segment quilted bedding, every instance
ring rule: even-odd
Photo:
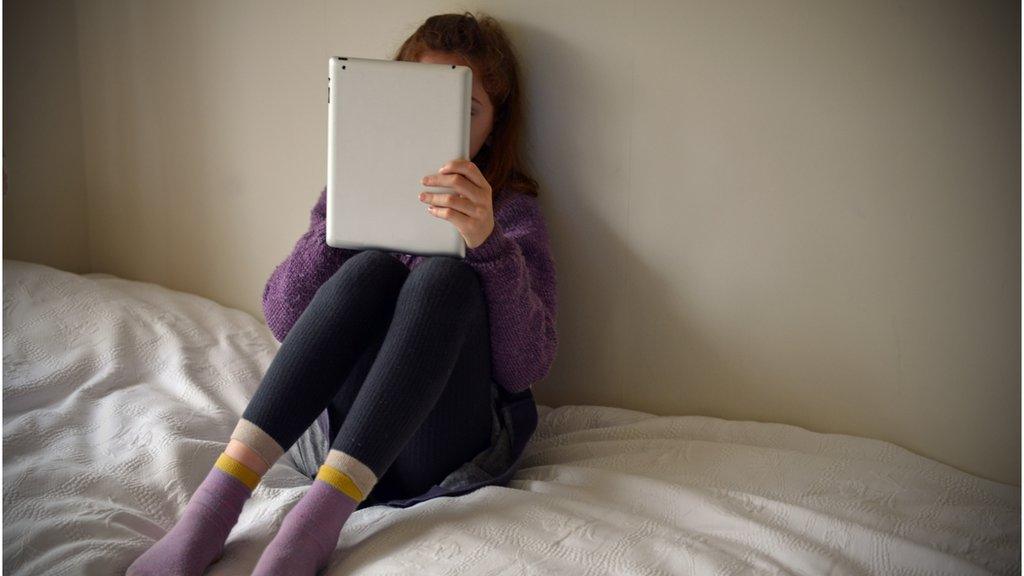
[[[670,574],[1020,574],[1020,488],[979,478],[885,442],[845,435],[817,433],[790,425],[690,416],[662,416],[611,407],[581,405],[540,407],[540,423],[520,469],[507,487],[487,487],[460,497],[440,498],[404,509],[376,506],[357,511],[344,527],[327,574],[649,575]],[[41,265],[4,259],[3,340],[3,570],[9,575],[118,574],[171,526],[215,460],[279,345],[258,319],[199,296],[105,274],[76,275]],[[285,456],[274,465],[250,499],[228,541],[225,555],[207,574],[247,575],[285,514],[311,483]]]

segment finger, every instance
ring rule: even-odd
[[[461,174],[480,188],[486,190],[489,186],[488,182],[479,169],[476,164],[471,161],[458,159],[447,163],[438,170],[439,173],[457,173]]]
[[[435,216],[452,222],[460,230],[468,225],[470,218],[465,214],[457,210],[450,207],[444,207],[428,206],[428,211]]]
[[[420,198],[422,202],[437,206],[447,206],[452,207],[468,215],[471,215],[476,212],[476,205],[469,199],[456,193],[436,193],[422,192]]]
[[[489,184],[476,164],[471,161],[458,159],[450,162],[439,168],[438,172],[442,174],[456,173],[460,174],[476,186],[484,190],[489,188]]]
[[[425,177],[422,182],[424,185],[448,187],[476,202],[481,202],[482,191],[476,185],[459,173],[450,173],[448,174],[441,174],[429,175]]]

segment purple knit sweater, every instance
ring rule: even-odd
[[[523,391],[546,376],[556,355],[558,340],[556,325],[557,307],[557,287],[555,263],[550,252],[548,230],[535,197],[520,192],[494,196],[495,227],[490,236],[477,248],[467,248],[465,262],[478,272],[488,305],[492,356],[492,376],[495,382],[511,392]],[[263,309],[268,326],[277,340],[282,341],[322,284],[350,257],[359,251],[326,246],[326,187],[311,212],[310,227],[297,242],[292,252],[271,274],[263,293]],[[425,256],[387,252],[413,270]]]

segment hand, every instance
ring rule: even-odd
[[[429,186],[440,186],[454,188],[454,193],[438,193],[422,192],[419,197],[421,201],[428,204],[427,210],[433,215],[450,221],[458,229],[468,248],[475,248],[484,242],[490,235],[494,228],[492,188],[479,169],[472,161],[459,159],[451,161],[440,168],[436,174],[428,175],[421,180],[421,184]]]

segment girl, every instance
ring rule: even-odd
[[[422,184],[453,187],[457,194],[420,194],[427,217],[444,218],[458,229],[467,246],[465,259],[340,249],[325,245],[325,188],[311,212],[310,228],[299,240],[291,255],[273,271],[263,295],[265,319],[281,346],[221,454],[173,528],[129,566],[128,575],[176,574],[198,575],[221,556],[227,536],[261,477],[286,450],[307,469],[318,464],[311,487],[290,511],[256,565],[254,574],[312,574],[325,567],[351,512],[370,503],[403,507],[439,496],[457,496],[487,485],[505,485],[515,470],[524,447],[535,429],[537,414],[530,387],[547,374],[556,355],[556,270],[549,248],[547,228],[536,199],[537,183],[526,173],[519,152],[522,118],[518,67],[509,42],[496,20],[467,13],[431,16],[401,45],[395,60],[468,65],[473,71],[470,160],[454,160],[423,179]]]

